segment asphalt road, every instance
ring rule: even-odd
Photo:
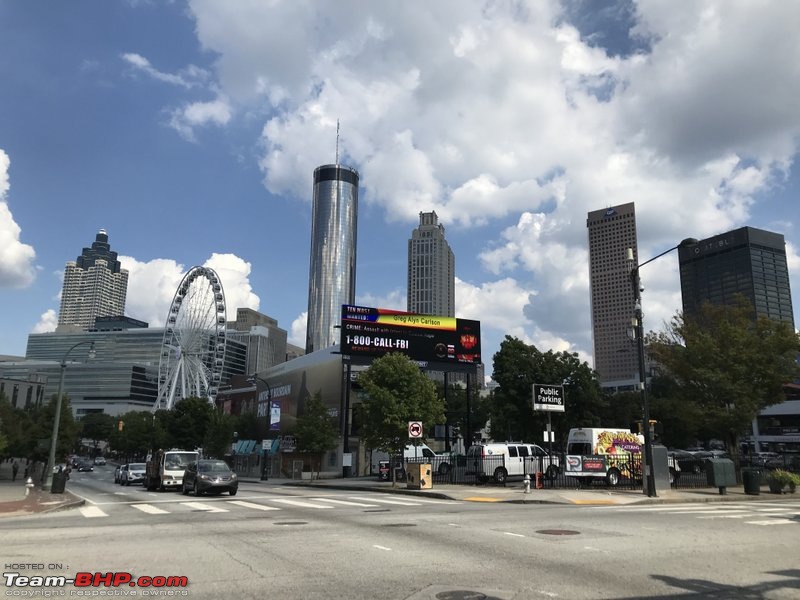
[[[101,467],[95,473],[72,475],[70,489],[88,499],[86,506],[56,513],[0,520],[4,573],[74,576],[77,572],[127,572],[135,576],[184,576],[189,587],[156,589],[130,586],[94,589],[67,587],[65,591],[138,596],[169,593],[192,598],[359,599],[410,599],[645,598],[800,598],[800,501],[628,506],[566,506],[472,503],[331,490],[324,491],[265,484],[242,484],[238,496],[188,498],[178,493],[150,493],[138,486],[123,488],[113,484],[113,468]],[[5,576],[6,596],[40,589],[16,585]],[[42,569],[18,568],[25,565],[44,565]]]

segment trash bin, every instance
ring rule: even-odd
[[[761,473],[760,469],[754,468],[744,468],[741,470],[745,494],[752,495],[760,495],[761,479]]]
[[[50,493],[64,493],[67,479],[67,474],[64,470],[53,473]]]

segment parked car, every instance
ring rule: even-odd
[[[685,450],[672,450],[668,452],[668,456],[673,458],[680,469],[680,473],[687,473],[700,474],[705,471],[705,457],[695,455],[698,454]]]
[[[106,465],[106,461],[105,457],[101,456],[99,456],[94,459],[94,465],[97,466],[102,466]]]
[[[120,482],[123,486],[135,484],[143,484],[145,473],[145,463],[131,463],[126,465],[125,466],[125,470],[121,471],[121,480]]]
[[[558,456],[551,456],[542,448],[536,444],[521,442],[494,442],[473,445],[468,449],[467,456],[468,469],[465,474],[474,474],[480,479],[486,479],[493,478],[496,483],[504,484],[509,477],[521,477],[526,473],[544,472],[548,479],[555,479],[560,472],[560,462]]]
[[[232,496],[236,495],[238,488],[238,477],[223,460],[204,459],[190,464],[184,471],[182,485],[182,492],[185,496],[190,490],[197,496],[207,493],[218,493],[227,492]]]
[[[115,468],[114,475],[114,484],[120,484],[122,480],[122,476],[123,470],[127,470],[128,464],[119,465]]]

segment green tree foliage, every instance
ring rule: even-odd
[[[141,460],[154,443],[156,436],[157,423],[152,411],[131,411],[116,418],[115,422],[122,421],[124,424],[121,432],[116,425],[112,431],[109,442],[113,451],[120,453],[125,462],[137,459]]]
[[[370,367],[359,376],[359,383],[366,393],[362,395],[362,401],[354,408],[359,412],[358,419],[361,424],[361,437],[369,448],[386,452],[393,456],[400,454],[408,441],[408,421],[421,421],[425,431],[431,431],[434,425],[444,423],[444,401],[437,395],[435,384],[419,370],[419,366],[401,353],[390,353],[374,361]]]
[[[666,374],[674,379],[676,392],[673,396],[697,410],[701,421],[700,426],[726,440],[730,451],[738,451],[738,439],[762,408],[784,401],[783,385],[800,377],[800,368],[796,362],[800,347],[800,337],[787,324],[762,317],[754,319],[752,307],[741,296],[735,306],[704,305],[695,318],[689,318],[680,313],[672,318],[665,331],[648,336],[648,350],[651,356],[665,368]]]
[[[580,361],[576,354],[565,352],[540,352],[536,347],[511,336],[506,336],[493,360],[494,369],[493,378],[499,384],[491,409],[491,435],[496,439],[529,441],[538,439],[546,428],[547,414],[532,410],[532,387],[534,383],[564,386],[566,412],[551,414],[557,441],[564,441],[569,428],[580,426],[588,427],[601,425],[606,404],[594,373],[587,363]]]
[[[92,440],[96,448],[99,441],[108,441],[117,425],[119,419],[105,413],[96,412],[98,413],[90,413],[86,415],[80,420],[79,425],[81,430],[80,434],[82,438],[86,438]]]
[[[36,407],[30,412],[31,420],[31,427],[28,433],[30,436],[28,444],[29,451],[26,456],[34,460],[44,460],[48,458],[56,407],[56,395],[53,396],[49,404],[40,407]],[[56,449],[56,461],[62,461],[78,447],[80,427],[73,417],[70,400],[64,395],[62,398],[58,437]]]
[[[157,419],[162,419],[166,426],[165,428],[167,433],[166,447],[173,447],[190,450],[203,446],[210,426],[214,409],[205,398],[189,397],[178,402],[171,411],[163,411],[167,414],[157,415]]]
[[[478,393],[477,386],[474,381],[470,383],[473,387],[470,392],[469,403],[467,399],[467,389],[458,384],[448,384],[446,396],[443,384],[437,384],[437,392],[445,401],[446,423],[452,426],[467,440],[473,439],[472,434],[485,426],[490,417],[490,408],[491,404],[490,397],[482,396]],[[469,406],[469,426],[472,431],[468,432],[468,421],[467,416]]]
[[[317,476],[321,470],[321,463],[324,453],[336,447],[339,439],[338,427],[322,399],[321,392],[316,392],[308,401],[305,406],[305,412],[298,417],[294,433],[297,441],[297,451],[314,454],[317,460]]]
[[[207,456],[221,458],[230,451],[234,431],[239,431],[234,428],[236,423],[235,417],[225,414],[219,409],[215,409],[211,406],[210,417],[203,445],[204,451]]]
[[[5,396],[0,395],[0,435],[5,441],[5,449],[0,451],[0,456],[29,457],[34,444],[34,439],[32,435],[33,424],[30,413],[18,408],[14,408]]]

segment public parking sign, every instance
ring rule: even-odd
[[[409,438],[413,439],[417,439],[422,438],[423,432],[422,422],[416,421],[412,421],[408,423],[408,430]]]
[[[563,385],[553,385],[533,384],[533,409],[543,411],[565,412]]]

